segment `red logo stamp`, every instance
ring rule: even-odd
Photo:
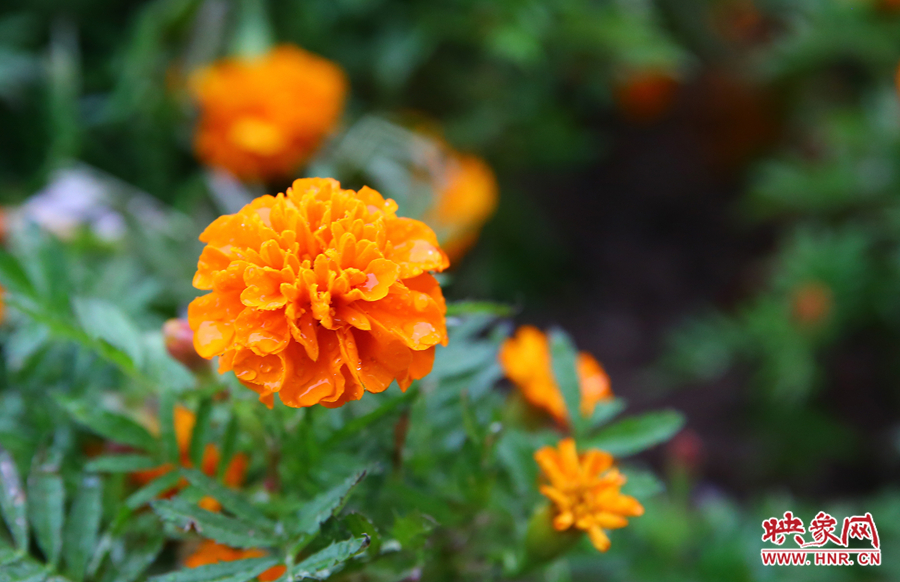
[[[765,548],[760,551],[763,565],[806,565],[847,566],[856,564],[866,566],[876,566],[881,564],[881,551],[877,528],[871,513],[844,518],[838,534],[838,520],[826,512],[820,511],[809,523],[808,527],[804,527],[803,522],[790,511],[786,511],[782,518],[772,517],[762,522],[763,534],[761,540],[781,547],[791,534],[798,548]]]

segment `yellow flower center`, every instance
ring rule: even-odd
[[[274,155],[286,147],[286,138],[283,132],[274,124],[256,117],[241,117],[233,124],[228,134],[229,140],[241,149],[263,156]]]

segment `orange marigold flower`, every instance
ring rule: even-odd
[[[540,486],[540,492],[551,500],[556,511],[552,526],[558,531],[565,531],[572,527],[587,532],[592,543],[599,551],[604,552],[610,547],[610,541],[604,530],[618,529],[627,526],[627,518],[643,515],[644,509],[634,497],[621,494],[620,489],[627,479],[613,465],[613,456],[601,450],[591,450],[579,456],[573,439],[567,438],[559,443],[557,448],[546,446],[537,451],[534,456],[547,483]]]
[[[548,340],[545,334],[533,326],[521,326],[513,337],[508,338],[501,347],[499,357],[502,366],[507,377],[518,386],[525,399],[534,406],[544,410],[561,424],[567,424],[567,413],[564,399],[553,375],[550,349]],[[602,366],[587,352],[579,352],[577,360],[577,369],[581,394],[581,414],[588,417],[592,414],[597,403],[613,397],[608,376]]]
[[[268,555],[265,551],[258,549],[237,549],[209,540],[203,540],[194,552],[184,560],[184,565],[188,568],[195,568],[205,565],[223,562],[235,561],[244,559],[264,557]],[[278,579],[286,572],[286,566],[278,565],[267,570],[257,577],[262,582],[270,582]]]
[[[180,455],[180,463],[182,467],[193,468],[189,453],[190,443],[196,419],[195,413],[177,404],[174,409],[174,428]],[[223,483],[232,488],[239,488],[243,483],[246,471],[247,459],[243,453],[237,453],[232,458],[223,475]],[[207,443],[201,463],[201,471],[212,478],[217,474],[220,458],[219,450],[214,444]],[[175,467],[171,463],[167,463],[158,467],[135,472],[131,474],[132,481],[139,485],[144,485],[155,479],[172,471]],[[221,509],[220,504],[214,498],[204,497],[200,502],[201,507],[211,511],[217,511]],[[188,484],[183,480],[175,488],[163,494],[167,497],[172,496]]]
[[[200,118],[194,141],[196,154],[205,164],[226,169],[240,179],[259,180],[288,176],[313,153],[325,136],[336,126],[342,112],[347,88],[346,76],[337,64],[291,45],[282,45],[259,57],[224,59],[195,74],[192,80],[192,89],[199,104]]]
[[[493,171],[483,160],[475,156],[450,152],[438,180],[438,187],[434,206],[425,216],[424,221],[434,227],[440,237],[444,249],[453,262],[463,256],[477,239],[481,227],[494,212],[498,202],[498,185]]]
[[[199,237],[207,245],[200,256],[194,287],[213,291],[192,301],[187,312],[197,352],[205,358],[219,357],[220,374],[232,369],[241,383],[260,394],[260,400],[272,407],[275,392],[286,405],[297,408],[319,404],[333,408],[361,398],[364,391],[382,392],[395,378],[402,390],[431,371],[435,344],[446,344],[445,303],[439,283],[429,272],[447,269],[449,261],[438,245],[435,234],[424,222],[396,216],[397,203],[364,186],[359,192],[343,190],[335,179],[298,179],[285,194],[260,197],[235,214],[219,217]]]

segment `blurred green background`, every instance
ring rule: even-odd
[[[137,224],[161,222],[178,243],[167,252],[199,251],[196,227],[224,210],[223,195],[190,150],[195,113],[184,85],[186,73],[230,51],[242,35],[263,33],[329,58],[345,69],[351,82],[345,127],[369,118],[427,118],[453,147],[485,157],[499,176],[500,204],[476,245],[450,275],[447,296],[508,301],[517,308],[516,322],[563,326],[607,367],[616,393],[640,408],[663,403],[687,413],[687,429],[669,446],[643,458],[669,476],[669,488],[608,554],[572,571],[577,579],[594,579],[596,568],[616,580],[899,579],[900,564],[888,547],[883,568],[765,570],[758,562],[760,520],[790,509],[808,519],[818,510],[871,512],[885,532],[900,524],[900,106],[894,80],[900,56],[900,9],[888,0],[504,0],[490,1],[288,0],[268,3],[185,0],[130,2],[103,0],[6,0],[0,9],[0,199],[12,217],[25,211],[32,195],[56,192],[57,214],[73,216],[66,203],[91,174],[120,192],[143,192],[148,206],[128,209]],[[190,275],[167,263],[165,252],[141,259],[160,275],[160,290],[149,291],[160,319],[177,314],[191,296]],[[118,227],[106,215],[85,218],[97,232]],[[127,269],[106,277],[128,288]],[[363,173],[347,173],[345,184],[365,179]]]

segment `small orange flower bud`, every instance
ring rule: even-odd
[[[194,347],[194,334],[186,320],[174,318],[165,322],[162,329],[165,346],[168,352],[173,358],[186,366],[190,369],[195,370],[208,366],[208,362],[197,353]]]
[[[643,123],[651,123],[660,119],[671,109],[679,85],[677,80],[667,73],[653,70],[631,73],[615,87],[615,98],[619,109],[625,117],[634,122]]]

